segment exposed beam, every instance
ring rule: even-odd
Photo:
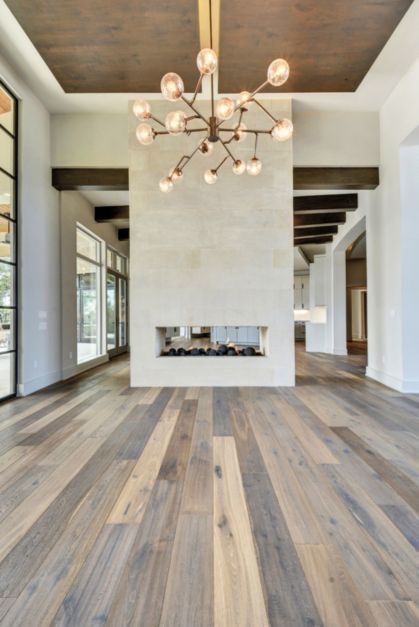
[[[303,246],[309,244],[319,244],[328,243],[333,241],[333,236],[317,236],[319,237],[305,238],[294,238],[294,246]]]
[[[295,167],[294,172],[294,190],[327,189],[375,189],[379,183],[379,171],[377,167],[361,168],[335,168],[331,167],[307,168]],[[52,186],[61,191],[71,190],[90,191],[124,191],[129,189],[129,181],[128,168],[52,168]]]
[[[115,220],[125,220],[129,219],[129,208],[128,204],[123,206],[113,206],[95,207],[95,222],[107,222]]]
[[[304,237],[308,237],[320,235],[332,235],[338,232],[338,225],[330,225],[328,226],[314,227],[298,228],[294,230],[294,236],[299,238]]]
[[[379,183],[379,171],[378,167],[296,167],[294,170],[294,190],[304,190],[329,189],[368,190],[375,189]]]
[[[311,265],[309,264],[312,263],[313,260],[309,258],[309,257],[300,245],[298,248],[298,251],[299,253],[303,258],[306,261],[307,265]]]
[[[294,213],[324,212],[340,210],[352,211],[358,208],[358,194],[332,194],[330,195],[304,196],[294,197],[293,201]]]
[[[129,240],[129,228],[121,228],[123,229],[118,229],[118,240],[121,241],[125,241]]]
[[[294,228],[297,229],[304,227],[326,225],[336,225],[345,223],[346,219],[346,215],[345,212],[333,212],[326,214],[300,214],[294,215]]]
[[[64,191],[74,190],[83,191],[124,191],[129,189],[129,177],[127,168],[52,168],[52,184],[57,190]]]

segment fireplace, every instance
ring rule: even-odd
[[[292,142],[274,143],[268,135],[259,137],[258,145],[264,166],[258,177],[236,177],[226,163],[217,185],[207,186],[202,175],[202,162],[198,159],[190,161],[181,185],[170,194],[161,194],[158,184],[163,172],[168,172],[183,154],[189,154],[196,148],[197,136],[183,136],[174,144],[169,139],[151,151],[139,144],[135,137],[137,119],[130,115],[130,318],[131,382],[134,387],[194,386],[294,386],[293,256],[292,167]],[[195,328],[185,345],[166,344],[166,328],[180,324]],[[291,101],[287,98],[270,102],[277,117],[292,118]],[[163,120],[171,107],[170,103],[154,101],[152,114]],[[249,122],[258,128],[266,114],[257,107],[248,109]],[[226,156],[223,147],[217,141],[207,167],[220,162]],[[251,148],[245,143],[235,146],[236,153],[247,159]],[[256,329],[257,343],[246,334],[249,327]],[[214,349],[217,354],[202,354],[200,349]],[[217,336],[208,337],[208,328],[217,330]],[[166,354],[171,348],[176,348],[176,353]],[[185,354],[178,354],[178,348],[184,348]],[[241,353],[247,348],[250,355]]]
[[[199,326],[195,327],[182,325],[170,327],[162,327],[156,328],[156,340],[157,352],[156,357],[264,357],[267,343],[267,327],[245,326]]]

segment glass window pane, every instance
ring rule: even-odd
[[[127,281],[124,279],[119,279],[119,344],[121,347],[127,345]]]
[[[77,229],[77,253],[89,258],[95,261],[100,262],[100,242],[95,238],[91,236],[81,229]]]
[[[116,348],[116,278],[111,274],[107,274],[107,350],[111,350]]]
[[[14,139],[7,134],[1,127],[0,130],[0,167],[12,174],[14,174]]]
[[[14,276],[14,267],[4,263],[0,263],[0,306],[14,306],[14,292],[13,288]]]
[[[0,309],[0,353],[3,352],[13,350],[15,349],[15,310],[11,309]]]
[[[7,215],[13,218],[14,216],[14,183],[13,179],[8,176],[0,171],[0,213]]]
[[[78,363],[86,361],[100,355],[101,342],[100,339],[100,267],[83,259],[77,258],[77,355]]]
[[[121,273],[122,273],[123,269],[123,261],[121,256],[120,255],[116,255],[116,270]]]
[[[14,224],[8,220],[0,216],[0,260],[5,261],[14,261]]]
[[[108,248],[107,251],[107,266],[111,268],[112,268],[113,262],[113,251]]]
[[[3,86],[0,86],[0,124],[12,133],[14,133],[14,120],[15,104],[14,100],[7,92]]]
[[[3,398],[15,393],[15,353],[9,353],[7,354],[0,354],[0,398]]]

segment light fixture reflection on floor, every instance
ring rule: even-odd
[[[227,160],[231,160],[233,174],[240,175],[246,172],[252,176],[257,176],[262,171],[262,162],[257,156],[257,147],[259,134],[269,134],[273,140],[282,142],[291,139],[293,132],[293,124],[288,118],[277,119],[254,97],[268,84],[278,87],[285,83],[289,75],[289,64],[283,59],[277,59],[271,62],[267,71],[267,79],[253,92],[241,91],[235,102],[227,97],[221,97],[216,103],[214,99],[214,74],[218,66],[218,58],[212,47],[212,6],[209,0],[210,26],[210,48],[204,48],[198,54],[196,63],[200,74],[192,99],[188,100],[184,95],[184,82],[178,74],[171,72],[164,75],[161,81],[161,92],[166,99],[172,102],[182,100],[191,110],[191,116],[180,110],[173,111],[167,114],[164,123],[153,115],[149,103],[143,100],[135,100],[132,113],[141,121],[136,130],[136,136],[141,145],[150,145],[159,135],[176,135],[198,133],[205,134],[190,155],[183,155],[171,170],[169,174],[160,180],[160,190],[166,193],[172,191],[175,183],[183,178],[184,168],[198,152],[204,155],[210,155],[215,142],[220,141],[226,153],[225,158],[214,168],[204,171],[204,180],[210,185],[217,182],[219,169]],[[252,104],[256,104],[270,119],[273,123],[267,130],[247,128],[242,119]],[[203,80],[207,75],[211,80],[211,114],[208,119],[196,108],[195,102]],[[243,142],[248,135],[254,135],[254,155],[247,163],[233,156],[230,146],[232,142]],[[238,119],[227,128],[222,125],[233,117],[237,111],[239,114]],[[198,128],[194,127],[188,128],[188,123],[194,120],[200,120],[204,124]],[[152,120],[165,128],[157,131],[148,123]]]

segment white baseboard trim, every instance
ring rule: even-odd
[[[58,382],[61,380],[61,371],[55,371],[30,380],[17,385],[17,397],[26,396]]]
[[[71,366],[61,371],[46,374],[28,381],[18,384],[17,389],[17,396],[22,397],[36,392],[51,385],[70,378],[109,361],[109,356],[106,354],[78,365]]]
[[[379,382],[386,386],[396,390],[403,393],[419,393],[419,381],[411,380],[406,380],[395,377],[384,372],[380,371],[368,366],[366,370],[366,376]]]
[[[82,373],[93,368],[109,361],[109,356],[107,353],[91,360],[65,368],[62,372],[62,381],[72,377]]]

